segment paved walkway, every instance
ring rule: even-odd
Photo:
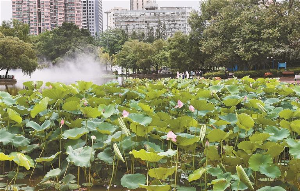
[[[295,83],[294,77],[280,77],[280,81],[283,82],[291,83]],[[298,83],[299,85],[300,81],[297,81],[297,85]]]

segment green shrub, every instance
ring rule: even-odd
[[[223,79],[227,78],[226,73],[225,75],[225,71],[215,71],[213,72],[208,72],[203,75],[203,77],[208,78],[219,77]]]

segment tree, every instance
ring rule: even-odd
[[[152,45],[154,50],[154,52],[152,56],[151,55],[152,66],[156,69],[156,73],[158,73],[159,68],[163,67],[164,66],[169,66],[169,61],[168,63],[169,55],[169,51],[167,49],[167,45],[168,45],[167,41],[161,39],[157,39],[159,40],[154,41]]]
[[[87,29],[79,29],[75,24],[71,23],[63,23],[62,26],[56,28],[51,31],[47,31],[39,35],[36,46],[39,53],[39,56],[44,57],[56,63],[56,61],[62,57],[68,52],[78,49],[82,49],[89,45],[94,44],[94,40]]]
[[[106,53],[107,52],[111,56],[118,53],[122,48],[123,44],[128,40],[128,36],[124,30],[120,29],[109,29],[102,33],[100,36],[99,43],[98,41],[99,46],[103,47]]]
[[[37,61],[36,54],[31,44],[25,42],[21,40],[16,37],[2,37],[4,36],[0,37],[0,68],[1,70],[6,69],[6,78],[9,70],[14,69],[22,69],[22,72],[28,75],[30,75],[37,67]]]
[[[26,42],[30,42],[29,33],[29,26],[28,24],[24,24],[17,20],[12,20],[14,21],[3,21],[1,26],[0,27],[0,31],[3,35],[8,36],[18,37],[19,39],[24,41]]]

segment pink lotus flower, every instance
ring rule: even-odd
[[[244,101],[246,101],[248,99],[247,96],[244,96]]]
[[[205,146],[205,147],[209,147],[209,141],[206,141]]]
[[[62,125],[64,125],[64,119],[62,119],[60,123]]]
[[[171,140],[170,139],[174,142],[178,141],[176,139],[177,136],[171,131],[169,131],[167,135],[167,140]]]
[[[49,85],[49,88],[52,89],[52,85]]]
[[[179,108],[183,107],[183,104],[179,99],[178,102],[176,106],[175,107],[175,108]]]
[[[124,118],[128,117],[129,116],[129,112],[128,112],[125,110],[124,109],[122,114]]]
[[[195,112],[195,108],[191,105],[190,104],[189,109],[191,112]]]

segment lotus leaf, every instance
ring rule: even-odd
[[[43,179],[42,179],[41,183],[45,182],[50,179],[56,177],[60,175],[61,171],[61,169],[57,168],[55,169],[53,169],[48,172],[47,173]]]
[[[41,126],[35,122],[34,121],[30,121],[26,123],[26,127],[30,127],[37,131],[42,131],[48,128],[49,126],[50,128],[51,122],[50,120],[46,120]]]
[[[217,167],[214,168],[210,168],[206,171],[213,176],[219,177],[219,176],[223,174],[223,170],[222,172],[221,168]]]
[[[60,154],[62,152],[57,152],[57,153],[49,157],[46,157],[36,158],[36,162],[49,162],[53,161],[56,157],[56,156]]]
[[[98,158],[108,164],[112,164],[113,162],[113,150],[112,152],[111,148],[107,148],[102,152],[100,152],[97,156]]]
[[[46,97],[42,99],[39,103],[34,106],[34,107],[30,112],[31,117],[34,118],[35,118],[35,116],[41,112],[42,112],[47,109],[48,104],[49,100],[49,99],[50,98]]]
[[[110,135],[116,131],[117,127],[117,126],[110,124],[112,123],[102,122],[104,123],[100,123],[96,129],[97,129],[97,131],[101,132],[99,133]]]
[[[51,104],[56,102],[58,100],[64,97],[64,93],[65,91],[64,89],[60,89],[54,88],[56,89],[51,88],[53,89],[45,89],[42,94],[44,96],[42,97],[47,97],[51,99],[49,103],[51,103]]]
[[[278,166],[277,166],[273,164],[266,164],[268,165],[263,165],[259,167],[259,169],[260,173],[261,173],[267,176],[268,177],[272,178],[276,178],[280,177],[281,173],[281,172]]]
[[[9,108],[8,107],[7,111],[9,118],[14,121],[20,124],[22,122],[22,118],[19,116],[21,115],[14,110]]]
[[[272,126],[268,126],[265,130],[265,131],[263,132],[268,133],[271,135],[268,139],[268,140],[276,142],[280,140],[282,140],[286,138],[290,135],[289,130],[287,129],[282,128],[282,129]]]
[[[139,173],[135,174],[125,174],[121,179],[121,184],[122,186],[130,189],[134,189],[139,188],[139,186],[144,184],[146,183],[146,179],[145,175],[141,174],[137,174]]]
[[[256,133],[251,136],[249,138],[251,142],[263,142],[268,139],[271,135],[267,133]]]
[[[248,141],[243,141],[238,144],[238,148],[243,150],[249,154],[252,154],[254,150],[255,151],[258,147],[259,149],[259,144],[254,142]]]
[[[174,174],[174,173],[176,169],[175,167],[167,168],[159,167],[161,168],[154,168],[149,170],[148,173],[150,177],[162,180],[164,180],[169,176],[173,174]]]
[[[201,111],[211,111],[215,109],[215,106],[213,104],[209,103],[205,100],[192,100],[191,102],[191,106],[192,104],[196,110]]]
[[[196,170],[191,174],[189,175],[188,180],[189,182],[200,179],[202,175],[206,172],[206,168],[200,168]]]
[[[238,86],[234,85],[227,85],[226,87],[228,91],[232,94],[238,94],[239,93],[239,89]]]
[[[146,191],[168,191],[172,188],[171,187],[170,185],[147,185],[149,186],[145,185],[140,185],[140,188],[144,188],[148,190]]]
[[[293,131],[297,133],[299,136],[300,134],[300,120],[294,120],[296,121],[292,121],[290,125],[292,130]]]
[[[300,141],[296,141],[292,139],[288,139],[287,142],[290,147],[289,151],[292,156],[297,159],[300,159]]]
[[[18,148],[19,147],[24,147],[29,145],[30,141],[27,137],[26,139],[23,135],[17,135],[13,138],[12,143],[12,145]]]
[[[115,110],[115,106],[113,105],[108,105],[108,106],[101,104],[98,108],[98,109],[102,114],[104,118],[108,118],[112,116],[114,114]]]
[[[146,127],[135,122],[134,122],[130,124],[130,128],[132,132],[134,132],[137,136],[141,136],[142,137],[146,135],[153,130],[153,127],[151,126]]]
[[[88,107],[84,107],[82,108],[81,109],[82,113],[86,116],[85,117],[91,118],[95,118],[101,115],[101,112],[96,108]]]
[[[86,143],[86,141],[82,139],[69,139],[69,141],[68,139],[64,145],[64,148],[66,149],[69,147],[67,146],[71,146],[73,149],[77,149],[84,146]]]
[[[287,120],[291,118],[292,116],[293,118],[293,114],[294,112],[289,109],[286,109],[282,110],[279,114],[280,117],[286,119]]]
[[[0,91],[0,97],[3,98],[11,98],[11,96],[8,92]]]
[[[223,131],[219,129],[214,129],[212,130],[208,133],[207,138],[208,138],[210,142],[219,142],[225,139],[227,134],[228,133],[226,133]]]
[[[230,113],[224,116],[222,115],[219,116],[219,118],[232,124],[237,122],[237,116],[234,114]]]
[[[77,82],[78,88],[80,92],[84,92],[88,90],[92,87],[93,83],[92,82],[78,81]]]
[[[230,186],[230,182],[224,178],[220,178],[222,179],[216,179],[211,182],[212,185],[213,183],[213,190],[217,191],[226,190],[226,188]]]
[[[269,155],[259,154],[255,154],[251,156],[249,160],[249,166],[252,170],[256,171],[260,171],[259,170],[261,166],[265,166],[269,165],[273,163],[273,160],[271,156]]]
[[[10,106],[16,103],[16,100],[11,98],[5,98],[1,101],[4,101],[2,102],[8,106]]]
[[[284,148],[282,145],[276,144],[275,145],[268,147],[268,152],[267,150],[266,154],[272,156],[274,158],[278,156],[283,152]]]
[[[14,156],[5,155],[4,153],[0,152],[0,161],[5,161],[7,160],[12,161],[14,158]]]
[[[177,151],[176,150],[169,149],[165,152],[161,152],[157,154],[160,156],[164,156],[169,157],[175,156],[177,153]]]
[[[92,148],[88,146],[83,147],[76,149],[74,149],[70,146],[68,146],[66,153],[68,154],[67,161],[70,162],[74,163],[76,166],[81,167],[90,167],[91,163],[90,162],[94,160],[94,152]]]
[[[62,107],[64,110],[68,111],[72,111],[79,110],[80,106],[80,102],[78,101],[69,101],[65,103],[64,103]]]
[[[263,187],[257,190],[258,191],[286,191],[286,190],[279,186],[272,187],[268,186],[264,186],[266,187]]]
[[[151,117],[143,115],[144,114],[141,114],[133,113],[129,115],[129,118],[133,121],[139,123],[140,125],[147,126],[151,123],[152,119]]]
[[[238,119],[237,125],[242,129],[246,129],[244,130],[249,131],[252,127],[253,129],[254,124],[254,120],[248,115],[244,113],[240,114],[239,113],[237,117]]]
[[[28,170],[31,168],[29,167],[34,167],[34,163],[32,159],[31,160],[30,156],[22,154],[23,153],[13,152],[9,155],[15,158],[13,160],[17,165],[22,166],[26,168]]]
[[[163,151],[160,146],[156,144],[151,142],[145,141],[143,144],[147,149],[148,147],[147,151],[154,152],[163,152]]]
[[[142,149],[138,151],[134,150],[133,149],[130,153],[134,155],[135,158],[141,158],[139,159],[147,161],[152,162],[157,162],[163,158],[165,157],[163,156],[161,156],[154,152],[148,152],[143,149]]]
[[[72,129],[64,131],[64,133],[62,135],[64,139],[78,139],[82,136],[88,133],[89,131],[87,129],[83,128],[76,128]]]
[[[7,130],[3,128],[1,129],[0,130],[0,142],[4,143],[3,144],[3,145],[7,145],[8,143],[12,142],[15,136],[16,135],[9,133],[11,132],[5,131]]]

